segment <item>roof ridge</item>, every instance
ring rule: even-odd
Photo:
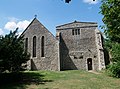
[[[76,21],[72,22],[60,25],[56,26],[56,28],[59,27],[67,25],[74,23],[80,23],[93,24],[97,24],[97,22],[82,22],[74,20]]]
[[[37,21],[37,18],[35,17],[26,28],[22,33],[20,36],[24,35],[23,34],[29,27],[34,21],[36,19]]]
[[[29,28],[29,25],[30,27],[32,23],[36,20],[46,29],[49,33],[53,35],[54,39],[55,37],[52,32],[51,32],[39,21],[36,17],[36,15],[34,18],[24,31],[22,33],[20,36],[23,36],[24,32]]]

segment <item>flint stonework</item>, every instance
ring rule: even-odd
[[[98,27],[97,23],[89,22],[80,22],[76,21],[66,24],[61,25],[56,27],[56,37],[44,26],[35,18],[34,18],[32,22],[29,25],[24,31],[22,34],[26,40],[27,37],[28,41],[28,47],[27,51],[31,54],[31,60],[26,64],[28,65],[27,68],[31,70],[58,70],[56,71],[65,70],[100,70],[105,68],[104,51],[102,43],[102,35],[100,31],[98,30],[97,25]],[[36,57],[33,57],[33,39],[34,35],[36,38]],[[41,46],[43,43],[41,43],[42,37],[44,37],[44,44],[45,45]],[[44,56],[40,56],[42,55],[42,52],[44,52]],[[44,51],[41,50],[45,49],[44,50]]]

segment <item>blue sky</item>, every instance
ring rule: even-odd
[[[56,30],[55,29],[56,26],[67,23],[75,21],[75,20],[83,22],[97,22],[98,24],[98,26],[103,25],[102,19],[102,15],[100,14],[99,13],[100,9],[99,8],[101,4],[100,1],[102,0],[91,1],[93,0],[72,0],[69,4],[65,3],[64,4],[64,0],[0,0],[0,36],[1,34],[3,35],[9,33],[10,30],[14,30],[17,27],[19,27],[19,33],[22,33],[23,29],[24,30],[34,17],[35,13],[37,15],[37,19],[49,30],[55,35]],[[103,31],[102,29],[101,31]]]

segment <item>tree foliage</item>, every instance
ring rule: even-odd
[[[15,72],[19,71],[25,67],[25,65],[23,66],[22,64],[26,63],[29,59],[29,55],[24,51],[23,41],[23,37],[18,37],[17,32],[17,28],[16,30],[12,32],[12,30],[8,35],[2,36],[0,38],[0,72],[3,72],[7,70],[10,72]]]
[[[106,27],[105,28],[105,32],[107,37],[112,41],[120,43],[120,0],[102,0],[101,10],[101,14],[105,17],[103,17],[103,21]]]
[[[107,71],[109,75],[115,77],[120,78],[120,62],[115,62],[117,63],[113,63],[110,65],[108,65],[108,70]]]
[[[105,45],[107,49],[108,49],[111,56],[111,60],[112,64],[111,63],[108,67],[109,72],[112,72],[109,74],[113,75],[111,76],[120,77],[120,0],[102,0],[102,4],[100,8],[101,8],[101,9],[100,13],[104,16],[103,19],[104,24],[105,24],[103,28],[104,28],[106,37]]]

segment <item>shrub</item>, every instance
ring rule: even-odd
[[[120,62],[115,62],[113,63],[108,65],[107,73],[111,76],[115,77],[120,78]]]

